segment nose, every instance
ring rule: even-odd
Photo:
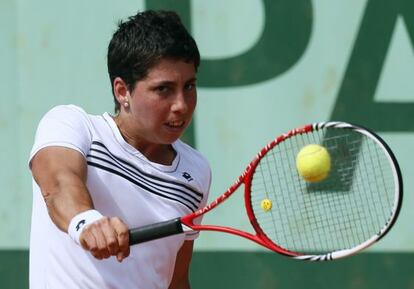
[[[176,95],[171,106],[171,110],[174,112],[179,113],[186,113],[188,109],[189,105],[187,102],[188,101],[184,94],[180,93]]]

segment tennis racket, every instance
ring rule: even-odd
[[[387,144],[377,134],[363,127],[342,122],[324,122],[307,125],[290,131],[274,139],[260,151],[233,185],[224,193],[204,208],[183,217],[130,230],[130,245],[189,231],[219,231],[244,237],[275,252],[298,259],[314,261],[333,260],[354,254],[373,244],[387,234],[395,222],[400,211],[402,199],[402,177],[396,158]],[[243,184],[246,212],[255,234],[224,226],[193,224],[194,219],[212,210],[227,199]],[[301,148],[309,144],[318,144],[326,147],[331,159],[331,169],[327,178],[319,182],[307,182],[298,173],[295,166],[296,156]],[[271,202],[271,209],[264,210],[260,204],[265,199]]]

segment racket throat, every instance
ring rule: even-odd
[[[180,223],[181,225],[182,232],[193,232],[196,230],[194,230],[190,227],[182,223]]]

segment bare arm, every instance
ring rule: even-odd
[[[193,251],[193,241],[185,241],[183,245],[177,254],[175,267],[173,276],[170,284],[169,289],[190,289],[189,276],[189,269]]]
[[[32,161],[32,173],[35,180],[41,189],[42,194],[45,200],[51,218],[58,228],[67,233],[67,231],[70,220],[77,214],[83,211],[93,208],[93,204],[88,191],[85,185],[86,179],[86,163],[84,157],[78,152],[72,149],[61,147],[48,147],[39,151],[34,157]]]
[[[75,150],[63,147],[52,146],[41,149],[32,159],[32,174],[41,191],[48,209],[49,214],[52,220],[60,230],[67,232],[70,221],[76,215],[87,210],[93,209],[93,203],[86,186],[87,168],[86,162],[83,156]],[[128,236],[128,228],[119,218],[105,218],[93,223],[85,228],[81,235],[81,243],[83,248],[91,252],[97,259],[107,258],[115,254],[120,261],[129,255]]]

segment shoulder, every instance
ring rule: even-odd
[[[69,104],[71,105],[59,105],[52,108],[43,116],[39,124],[38,129],[39,130],[43,128],[49,130],[55,129],[79,131],[87,132],[89,133],[92,127],[92,121],[93,117],[85,112],[81,107],[75,105]]]
[[[48,118],[54,118],[65,119],[66,117],[75,118],[79,118],[84,120],[88,120],[88,115],[81,107],[71,104],[67,105],[59,105],[52,108],[44,115],[43,119]]]
[[[92,138],[92,127],[89,115],[84,110],[77,106],[73,105],[60,105],[52,108],[43,116],[38,126],[36,131],[34,144],[32,148],[31,157],[39,150],[47,146],[63,146],[79,150],[85,157],[89,149]]]

